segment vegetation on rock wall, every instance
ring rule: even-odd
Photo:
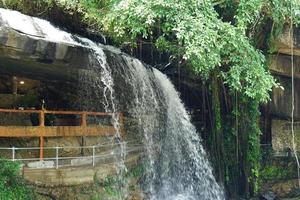
[[[122,195],[119,187],[118,186],[120,183],[119,177],[115,176],[110,176],[108,177],[107,177],[103,180],[98,180],[96,177],[94,178],[96,187],[98,188],[102,188],[103,190],[95,192],[93,192],[91,199],[92,200],[107,200],[105,199],[115,200],[122,199]],[[121,184],[124,184],[130,188],[130,193],[132,194],[125,194],[129,196],[131,196],[134,200],[134,198],[138,198],[135,193],[137,190],[139,195],[140,191],[140,189],[138,185],[139,180],[143,174],[144,173],[144,169],[142,165],[136,165],[135,167],[126,172],[125,176],[123,177],[124,179]]]
[[[258,190],[260,162],[260,131],[258,123],[259,115],[259,104],[269,100],[269,94],[273,86],[278,86],[268,71],[263,53],[255,45],[256,31],[266,24],[267,19],[273,22],[273,30],[279,30],[278,25],[289,23],[292,16],[294,23],[299,23],[300,1],[289,0],[285,1],[270,0],[230,1],[231,0],[217,2],[213,1],[158,1],[122,0],[112,5],[111,9],[104,19],[104,29],[116,37],[124,40],[133,41],[138,37],[149,38],[156,43],[157,48],[175,55],[183,63],[191,67],[194,71],[205,79],[211,76],[211,90],[214,119],[214,127],[211,136],[211,148],[218,175],[222,181],[225,174],[226,180],[225,184],[228,188],[233,181],[239,186],[232,192],[248,196],[255,194]],[[215,85],[218,78],[229,90],[230,97],[229,101],[234,102],[233,98],[236,93],[239,99],[237,110],[231,109],[234,115],[238,114],[239,122],[235,128],[238,135],[232,136],[226,140],[228,149],[223,150],[225,134],[223,137],[221,122],[219,87]],[[232,150],[237,152],[237,163],[233,159],[233,163],[226,162],[224,163],[220,160],[223,154],[230,158]],[[222,16],[222,10],[232,10],[227,16]],[[235,164],[239,164],[233,173],[230,168]],[[227,169],[224,173],[221,169]]]
[[[236,90],[249,97],[260,102],[268,101],[269,93],[276,83],[266,69],[264,57],[259,50],[255,49],[247,37],[245,36],[243,27],[235,26],[223,21],[214,8],[213,2],[209,1],[203,1],[202,3],[198,1],[152,1],[124,0],[112,6],[111,12],[107,14],[105,20],[106,30],[111,31],[118,37],[124,37],[129,36],[133,39],[139,36],[147,37],[154,36],[157,44],[159,48],[164,50],[169,51],[180,58],[182,62],[186,62],[191,65],[195,72],[199,74],[205,78],[209,77],[210,72],[216,67],[220,68],[221,73],[218,75],[223,77],[226,84],[232,91]]]
[[[212,104],[213,122],[213,127],[209,136],[210,141],[209,143],[211,148],[211,154],[215,156],[212,157],[213,163],[217,172],[218,178],[219,180],[223,182],[224,180],[225,172],[224,170],[225,160],[223,160],[224,154],[224,147],[223,142],[222,142],[224,138],[223,134],[223,130],[222,115],[221,111],[220,90],[220,84],[219,84],[217,76],[215,74],[218,74],[218,71],[215,70],[211,73],[215,73],[211,77],[210,85],[211,87],[211,100]],[[220,145],[215,145],[215,144],[219,144]]]

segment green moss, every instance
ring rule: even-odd
[[[122,178],[122,180],[120,180],[118,176],[111,176],[107,177],[103,180],[98,180],[95,175],[94,179],[96,187],[99,190],[94,191],[90,198],[92,200],[105,200],[109,199],[114,200],[122,199],[122,195],[120,187],[124,184],[128,185],[129,186],[129,190],[134,190],[137,186],[131,184],[131,180],[137,180],[142,176],[144,172],[144,168],[142,164],[139,164],[133,168],[128,171]]]
[[[273,180],[271,181],[282,180],[293,179],[297,178],[297,166],[293,157],[283,157],[285,158],[279,157],[273,157],[269,156],[268,158],[268,162],[264,163],[260,171],[262,181],[267,180]]]
[[[142,176],[144,172],[144,165],[140,164],[138,165],[129,171],[126,176],[129,177],[134,178],[138,178]]]
[[[261,172],[261,177],[264,179],[282,179],[288,177],[289,173],[289,169],[284,168],[275,166],[267,166],[269,167],[265,167]]]
[[[211,76],[211,99],[212,103],[213,121],[213,127],[212,132],[210,135],[210,146],[211,152],[212,154],[217,176],[218,176],[218,180],[223,182],[224,180],[224,160],[222,159],[224,155],[224,149],[223,130],[223,126],[221,109],[220,90],[220,84],[218,80],[219,74],[219,70],[214,70]]]

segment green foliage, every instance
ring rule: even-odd
[[[236,117],[239,117],[240,112],[239,112],[235,109],[231,116],[229,116],[226,120],[224,124],[224,160],[226,160],[225,164],[224,171],[225,176],[224,183],[228,192],[233,196],[235,195],[232,195],[238,193],[240,168],[239,166],[240,162],[239,155],[240,150],[239,149],[239,137],[238,139],[239,132],[237,131],[238,127],[237,120],[236,122]]]
[[[107,10],[105,10],[110,2],[109,0],[50,0],[2,0],[0,3],[0,7],[8,8],[12,9],[17,10],[25,14],[31,15],[47,19],[58,22],[58,24],[63,26],[72,30],[86,31],[92,33],[101,34],[102,26],[102,20]]]
[[[269,2],[266,7],[266,11],[268,8],[269,13],[271,16],[275,24],[283,24],[283,22],[286,22],[291,20],[291,18],[293,19],[293,23],[295,24],[299,24],[300,22],[300,2],[297,0],[273,0]]]
[[[248,132],[246,140],[247,141],[246,158],[246,163],[249,164],[249,181],[251,185],[252,183],[252,189],[255,194],[258,192],[259,180],[259,173],[261,156],[260,151],[260,138],[261,132],[259,128],[258,121],[260,114],[258,104],[257,102],[249,102],[249,98],[248,100],[244,102],[246,104],[245,108],[247,108],[242,112],[244,113],[243,120],[245,120],[245,124],[243,124],[244,128],[242,131],[246,131]]]
[[[290,156],[284,157],[276,157],[272,155],[274,155],[274,151],[271,146],[267,146],[261,150],[262,158],[262,165],[260,171],[261,182],[262,181],[266,181],[271,180],[269,181],[286,180],[293,179],[297,178],[298,174],[297,173],[297,165],[295,162],[294,157]],[[287,152],[289,151],[287,148]]]
[[[182,59],[187,61],[193,68],[195,72],[207,78],[212,70],[217,66],[221,69],[225,82],[232,91],[238,91],[250,98],[260,102],[264,102],[268,100],[270,91],[276,84],[273,78],[266,69],[264,56],[252,46],[250,41],[244,33],[244,26],[235,26],[222,20],[216,11],[211,1],[177,1],[173,0],[167,1],[152,0],[154,1],[124,0],[113,5],[110,11],[106,16],[104,22],[106,30],[114,33],[116,37],[126,38],[127,35],[133,40],[140,36],[146,38],[156,36],[156,43],[159,48],[170,52]],[[253,20],[249,19],[244,22],[239,24],[247,24]],[[157,36],[158,28],[161,34]],[[250,6],[251,8],[256,6]]]
[[[260,138],[261,132],[258,123],[258,118],[260,114],[258,107],[258,102],[252,101],[248,98],[242,97],[238,92],[233,100],[234,105],[235,105],[231,114],[227,119],[224,133],[225,159],[225,182],[226,186],[231,193],[239,193],[244,196],[248,197],[259,192],[261,151],[260,153]],[[240,183],[245,183],[247,181],[250,187],[247,192]]]
[[[261,177],[264,179],[268,179],[272,180],[277,179],[285,179],[290,176],[291,173],[288,168],[284,168],[275,166],[266,166],[268,167],[264,167],[261,172]]]
[[[272,53],[276,51],[276,47],[273,43],[282,32],[285,26],[292,23],[296,26],[300,24],[300,1],[296,0],[251,0],[247,1],[245,0],[241,0],[238,5],[237,14],[235,17],[237,20],[237,24],[241,26],[246,30],[248,30],[248,34],[251,39],[252,36],[252,40],[255,40],[254,34],[250,33],[261,29],[266,26],[265,21],[270,20],[272,23],[272,31],[269,33],[259,33],[268,35],[269,51]],[[230,1],[233,2],[233,0]]]
[[[224,181],[224,160],[222,159],[224,155],[223,142],[223,128],[222,117],[221,108],[220,91],[220,87],[217,76],[218,72],[218,71],[214,70],[210,80],[211,98],[212,110],[213,116],[212,121],[213,127],[209,136],[209,140],[208,142],[210,150],[212,157],[213,165],[215,166],[217,179],[219,181]]]
[[[87,28],[92,29],[98,31],[96,30],[102,29],[102,20],[104,16],[106,13],[106,9],[110,1],[104,0],[80,0],[76,3],[73,2],[75,1],[69,0],[59,0],[60,6],[69,8],[75,12],[81,12],[83,16],[82,21],[86,23],[87,27]]]
[[[252,45],[251,39],[246,34],[249,26],[253,26],[260,16],[265,4],[260,0],[239,1],[234,22],[227,22],[216,12],[215,7],[212,1],[178,1],[172,0],[166,1],[152,0],[154,1],[124,0],[113,5],[110,12],[106,17],[106,30],[114,33],[116,37],[126,38],[133,40],[138,37],[142,37],[147,38],[151,37],[156,38],[156,44],[159,49],[169,52],[183,60],[187,61],[188,65],[192,66],[194,71],[206,79],[210,76],[211,72],[217,68],[220,73],[212,76],[221,76],[232,93],[237,92],[244,100],[242,109],[241,124],[238,128],[243,135],[239,144],[243,147],[243,155],[239,155],[243,164],[246,174],[245,181],[250,183],[252,192],[257,192],[258,188],[258,183],[260,160],[260,148],[259,144],[260,132],[257,120],[259,116],[258,107],[260,102],[266,102],[273,87],[277,85],[274,79],[270,74],[267,69],[264,55]],[[239,179],[230,171],[235,168],[239,174],[240,169],[236,169],[233,163],[225,163],[227,171],[225,178],[231,183]],[[218,107],[214,106],[216,122],[214,126],[214,130],[219,130],[221,126],[220,113]],[[221,134],[214,136],[215,145],[222,145]],[[227,146],[235,144],[237,139],[233,135],[232,140],[228,140]],[[217,161],[222,149],[215,151]]]
[[[300,1],[296,0],[240,0],[238,5],[236,19],[238,24],[246,29],[247,27],[254,26],[259,20],[267,17],[271,19],[275,26],[281,25],[286,23],[290,23],[292,18],[294,24],[300,24]],[[234,4],[233,0],[231,0],[231,4]]]
[[[131,169],[125,173],[123,177],[115,176],[109,176],[104,179],[105,180],[98,180],[96,176],[94,178],[95,183],[97,186],[97,188],[103,188],[103,191],[99,191],[91,195],[91,200],[101,200],[112,199],[110,200],[118,199],[122,199],[122,192],[120,188],[120,185],[125,184],[131,186],[132,186],[130,182],[130,181],[139,179],[143,174],[144,172],[144,168],[142,164],[140,164]],[[122,180],[119,179],[121,178]]]
[[[236,18],[238,26],[242,27],[245,29],[256,22],[260,16],[261,12],[263,6],[265,1],[263,0],[240,0],[238,6]]]
[[[94,179],[94,180],[97,186],[104,189],[103,190],[103,191],[92,194],[94,195],[90,198],[93,199],[120,199],[122,194],[121,194],[119,186],[119,182],[118,177],[112,176],[110,177],[106,177],[103,181],[98,180],[95,176]],[[102,198],[97,198],[100,197]]]
[[[129,178],[137,178],[137,179],[141,177],[143,175],[144,171],[144,167],[141,163],[140,165],[138,165],[129,171],[127,172],[126,177]]]
[[[11,9],[18,10],[24,13],[29,13],[33,11],[42,10],[43,12],[47,11],[48,8],[53,6],[54,2],[55,1],[49,0],[35,0],[34,2],[29,0],[2,0],[0,3],[1,7],[9,8]],[[34,13],[37,15],[40,13]]]
[[[32,200],[33,198],[33,192],[27,187],[26,186],[23,181],[19,174],[19,168],[20,168],[18,163],[9,161],[2,159],[0,159],[0,199],[11,200]]]

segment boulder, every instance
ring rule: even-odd
[[[275,194],[273,192],[269,191],[267,192],[266,192],[262,194],[261,195],[259,199],[262,200],[276,200],[277,199]]]
[[[278,199],[292,198],[294,199],[293,200],[300,199],[296,195],[298,194],[293,192],[298,188],[298,179],[290,179],[288,180],[282,180],[265,182],[264,184],[268,187],[268,190],[265,191],[271,191],[276,195]],[[295,199],[294,198],[295,196],[297,198]]]
[[[300,195],[300,188],[294,188],[289,192],[288,196],[291,198],[297,198],[298,197],[299,199]]]

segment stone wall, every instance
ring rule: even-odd
[[[291,80],[292,72],[292,63],[291,50],[287,51],[291,48],[290,40],[291,40],[288,27],[281,36],[276,40],[274,45],[276,46],[277,50],[273,55],[269,56],[269,68],[271,72],[275,76],[277,80],[284,89],[280,88],[274,88],[272,95],[272,100],[270,104],[271,109],[270,111],[272,115],[276,118],[287,119],[291,118],[292,98],[292,78]],[[296,28],[294,32],[294,54],[293,58],[294,72],[294,80],[295,96],[295,104],[294,117],[298,119],[300,118],[300,93],[297,91],[300,91],[300,28]]]
[[[291,36],[290,27],[286,27],[282,35],[274,41],[272,45],[276,51],[268,57],[269,63],[269,68],[271,72],[275,77],[277,81],[282,86],[279,88],[274,88],[271,97],[272,101],[268,104],[268,113],[264,113],[268,121],[271,121],[271,142],[273,151],[268,151],[272,149],[266,149],[263,153],[264,158],[263,163],[263,169],[261,172],[261,177],[263,181],[262,191],[272,191],[279,197],[294,197],[294,192],[298,191],[297,186],[297,168],[296,161],[293,155],[293,142],[291,118],[292,114],[292,61],[293,59],[294,73],[294,121],[294,139],[296,147],[299,151],[300,147],[300,28],[295,28],[293,32],[293,39]],[[291,50],[291,41],[293,41],[293,53]],[[277,160],[275,163],[273,159]]]
[[[274,41],[272,45],[275,47],[276,51],[273,55],[269,56],[269,68],[271,72],[275,77],[282,87],[278,88],[274,88],[271,96],[272,100],[269,105],[270,107],[270,117],[272,121],[272,143],[274,151],[281,151],[285,149],[291,148],[291,132],[288,125],[286,125],[290,123],[292,112],[292,61],[293,59],[294,71],[294,93],[295,97],[294,102],[294,117],[295,121],[300,120],[300,51],[300,28],[295,28],[293,32],[293,39],[291,38],[290,29],[289,27],[286,27],[282,35]],[[297,129],[296,140],[300,140],[300,135]],[[293,47],[294,49],[292,58],[291,41],[293,41]],[[295,129],[297,126],[295,124]]]

